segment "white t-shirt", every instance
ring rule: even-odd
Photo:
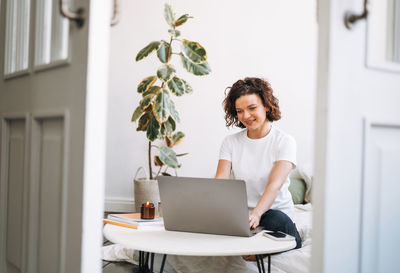
[[[219,159],[232,162],[232,171],[235,178],[246,181],[246,186],[249,208],[254,208],[264,192],[272,169],[276,161],[283,160],[291,162],[296,166],[296,143],[293,137],[276,128],[272,127],[270,131],[265,137],[258,139],[252,139],[247,136],[247,128],[241,131],[232,135],[227,136],[224,140],[221,147]],[[291,193],[287,190],[290,184],[290,179],[287,178],[280,190],[270,209],[275,209],[280,210],[292,218],[294,209]]]

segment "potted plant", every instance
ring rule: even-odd
[[[158,185],[155,179],[158,175],[169,175],[166,169],[171,168],[176,169],[181,167],[177,158],[186,154],[176,154],[172,148],[181,142],[185,136],[183,132],[179,131],[176,132],[176,124],[180,122],[179,114],[172,99],[175,96],[181,96],[189,94],[193,91],[192,87],[183,79],[177,76],[175,67],[169,63],[174,54],[180,59],[182,65],[185,70],[195,75],[200,76],[209,74],[211,70],[207,60],[206,50],[199,43],[180,38],[181,34],[177,28],[184,24],[191,18],[187,13],[177,18],[169,3],[164,5],[164,17],[169,27],[168,31],[169,37],[169,41],[163,40],[153,41],[139,51],[136,57],[137,62],[142,60],[153,53],[157,53],[158,60],[162,63],[157,70],[155,75],[148,76],[141,81],[138,86],[137,91],[142,97],[132,116],[131,122],[137,122],[137,131],[144,131],[148,140],[148,161],[149,175],[144,178],[136,178],[140,170],[144,170],[142,167],[138,169],[134,181],[135,198],[136,212],[142,203],[150,201],[156,204],[159,200]],[[152,160],[159,169],[155,176],[153,175],[152,164]],[[180,52],[173,52],[173,43],[180,46]],[[152,159],[152,149],[158,149],[156,154]],[[161,142],[159,145],[152,144],[157,140]]]

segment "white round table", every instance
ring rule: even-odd
[[[103,235],[111,242],[120,244],[132,249],[139,250],[139,266],[142,271],[148,272],[148,253],[154,257],[154,253],[159,253],[164,255],[161,271],[162,272],[166,256],[167,255],[208,256],[229,256],[256,255],[257,259],[257,264],[260,272],[265,272],[264,265],[262,258],[265,253],[268,257],[268,273],[270,270],[270,255],[295,248],[297,242],[293,241],[276,241],[263,236],[262,232],[252,237],[243,237],[219,235],[196,233],[167,231],[161,228],[152,230],[137,230],[108,224],[104,226]],[[147,253],[147,257],[145,262],[145,252]]]

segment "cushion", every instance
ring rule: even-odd
[[[295,178],[291,177],[290,180],[289,192],[291,193],[294,204],[304,204],[305,202],[304,198],[305,196],[306,189],[306,185],[303,179],[299,178]]]

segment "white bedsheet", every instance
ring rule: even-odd
[[[271,271],[275,273],[305,273],[309,272],[311,257],[312,210],[311,203],[304,205],[296,205],[295,208],[294,220],[298,230],[302,239],[302,248],[271,256]],[[242,258],[237,256],[215,257],[200,257],[167,255],[167,262],[179,273],[198,273],[202,272],[213,273],[229,272],[238,273],[253,273],[258,272],[257,266],[255,262],[245,262]],[[117,244],[103,247],[102,252],[102,256],[103,260],[112,261],[125,261],[137,264],[138,255],[134,250],[125,248]],[[267,259],[265,259],[265,266],[267,266]]]

